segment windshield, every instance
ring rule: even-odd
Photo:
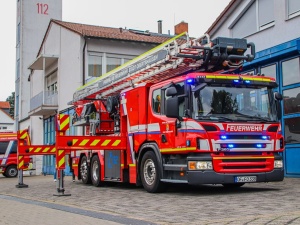
[[[277,120],[275,105],[271,88],[263,87],[230,87],[208,86],[201,88],[194,86],[194,91],[192,95],[192,101],[193,107],[192,118],[200,120],[210,120],[233,121],[265,121],[269,122]]]

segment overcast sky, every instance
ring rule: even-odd
[[[157,20],[162,20],[162,29],[163,33],[167,33],[174,34],[174,26],[184,20],[189,24],[189,32],[190,36],[197,37],[201,36],[215,20],[231,0],[188,0],[184,1],[178,0],[153,0],[149,1],[137,0],[79,0],[62,0],[63,5],[62,12],[62,18],[64,21],[103,26],[120,28],[121,27],[131,29],[144,30],[148,30],[152,32],[158,32]],[[8,96],[15,91],[15,65],[16,7],[16,0],[1,0],[0,15],[0,27],[2,31],[0,37],[1,50],[0,59],[1,74],[0,87],[0,101],[5,101]]]

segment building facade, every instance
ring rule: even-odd
[[[284,152],[285,176],[290,177],[300,177],[300,29],[298,29],[300,22],[300,1],[296,0],[232,0],[216,20],[207,31],[211,37],[222,36],[230,37],[245,38],[250,42],[255,43],[256,49],[256,57],[252,62],[245,64],[243,71],[248,73],[263,74],[276,78],[278,86],[275,90],[279,92],[283,95],[282,108],[282,131],[284,135],[286,147]]]

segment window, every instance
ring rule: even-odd
[[[102,54],[93,53],[89,53],[88,60],[88,76],[91,77],[100,77],[102,74]]]
[[[300,87],[296,88],[290,89],[283,91],[283,98],[284,110],[284,114],[300,113]]]
[[[16,65],[16,79],[19,79],[20,77],[20,59],[18,59]]]
[[[15,141],[7,141],[3,142],[0,142],[0,154],[5,154],[8,149],[9,153],[17,153],[17,142]]]
[[[57,80],[57,71],[54,72],[47,76],[46,81],[47,89],[48,93],[46,93],[46,97],[49,96],[51,96],[58,93]]]
[[[44,144],[54,144],[55,142],[55,124],[54,126],[55,121],[55,117],[53,116],[50,117],[44,120]]]
[[[110,71],[127,62],[134,58],[134,56],[126,55],[122,55],[106,53],[93,52],[89,52],[88,55],[88,76],[86,77],[86,81],[87,81],[95,77],[99,77],[104,74]]]
[[[107,57],[106,72],[108,72],[116,68],[121,65],[121,58],[111,57]]]
[[[290,118],[284,119],[284,124],[285,124],[284,128],[285,132],[285,135],[284,135],[286,143],[290,143],[292,144],[296,143],[300,143],[300,117],[296,117],[294,118]]]
[[[15,115],[18,116],[19,114],[18,115],[19,111],[19,95],[17,95],[15,101]]]
[[[290,60],[282,62],[282,72],[283,82],[283,86],[286,86],[291,84],[298,83],[300,80],[300,73],[299,58],[295,58]]]
[[[232,24],[229,28],[232,32],[232,37],[245,37],[250,35],[256,32],[264,29],[274,24],[274,1],[272,0],[254,0],[246,10],[245,12],[242,12]]]
[[[261,71],[260,73],[265,75],[266,76],[272,77],[276,79],[276,64],[272,64],[274,65],[264,66],[266,67],[261,67]]]
[[[17,41],[16,39],[17,45],[20,43],[20,21],[17,26]]]
[[[154,112],[158,114],[162,113],[161,112],[161,90],[159,89],[155,90],[154,90],[152,95],[153,103],[152,107]]]
[[[287,16],[288,18],[292,18],[296,16],[300,15],[300,1],[298,0],[287,0]]]

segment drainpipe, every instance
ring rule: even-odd
[[[84,38],[85,41],[82,54],[83,54],[83,65],[82,80],[82,85],[86,84],[85,83],[85,58],[86,60],[85,51],[87,43],[87,40],[85,35]]]

